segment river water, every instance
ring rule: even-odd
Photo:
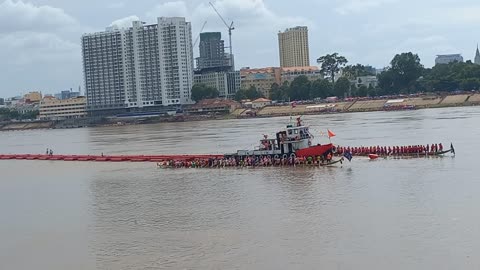
[[[97,163],[34,161],[0,161],[0,269],[284,269],[480,269],[480,229],[480,178],[477,171],[480,130],[480,107],[393,112],[359,113],[303,117],[316,134],[329,128],[337,134],[333,142],[342,145],[374,145],[455,143],[457,157],[371,161],[357,157],[342,167],[328,168],[186,169],[170,170],[157,169],[154,164],[130,163]],[[280,118],[233,120],[59,130],[43,130],[0,133],[0,153],[43,153],[48,146],[56,153],[107,154],[223,153],[253,147],[263,134],[272,134],[288,122],[288,117]]]

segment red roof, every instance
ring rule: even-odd
[[[271,102],[271,100],[264,98],[259,98],[253,101],[254,103],[267,102]]]

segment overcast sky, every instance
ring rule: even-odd
[[[338,52],[346,57],[351,64],[359,63],[372,65],[379,68],[388,65],[395,53],[411,51],[419,54],[425,66],[432,66],[436,54],[451,53],[462,53],[466,60],[473,58],[477,43],[480,39],[480,1],[475,0],[284,0],[216,0],[215,4],[227,21],[234,20],[236,28],[233,35],[233,44],[237,68],[247,66],[252,67],[279,66],[277,31],[299,25],[307,25],[309,30],[311,64],[315,65],[315,59],[327,53]],[[154,23],[157,16],[185,16],[193,25],[193,40],[197,36],[204,21],[208,21],[204,31],[222,31],[224,40],[228,40],[226,28],[205,0],[177,1],[143,0],[0,0],[0,98],[23,94],[31,90],[39,90],[45,93],[54,93],[83,85],[80,39],[83,33],[101,31],[111,24],[128,25],[130,21],[138,18],[148,23]],[[198,47],[193,52],[198,55]]]

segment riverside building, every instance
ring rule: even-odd
[[[197,66],[195,70],[194,81],[195,84],[203,84],[210,87],[216,88],[219,92],[219,96],[223,98],[234,98],[235,94],[240,88],[240,71],[235,71],[233,63],[233,55],[226,54],[224,42],[221,38],[221,32],[206,32],[200,34],[200,39],[199,48],[200,56],[196,59],[197,63]]]
[[[463,62],[464,60],[461,54],[449,54],[445,55],[437,55],[435,61],[435,65],[442,64],[447,64],[455,62]]]
[[[39,118],[42,120],[60,120],[82,118],[87,115],[86,106],[87,102],[85,97],[78,97],[62,100],[55,98],[45,98],[40,102],[39,109]]]
[[[103,32],[82,35],[82,47],[83,65],[87,104],[87,110],[93,115],[109,115],[129,112],[156,111],[165,111],[192,103],[190,96],[193,83],[193,55],[191,29],[191,24],[181,17],[159,17],[156,24],[147,25],[143,22],[137,21],[132,22],[132,27],[127,28],[109,27]]]

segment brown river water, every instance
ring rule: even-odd
[[[159,169],[152,163],[95,163],[40,161],[0,161],[0,269],[69,269],[73,270],[88,269],[480,269],[480,178],[477,170],[480,132],[480,107],[394,112],[357,113],[303,117],[313,132],[325,132],[328,127],[338,135],[332,141],[343,146],[454,143],[457,153],[455,157],[371,161],[357,157],[341,166],[324,168]],[[288,117],[278,118],[231,120],[58,130],[42,130],[0,133],[0,153],[44,153],[46,148],[52,148],[56,154],[158,154],[181,153],[223,153],[256,146],[263,133],[272,135],[288,122]]]

